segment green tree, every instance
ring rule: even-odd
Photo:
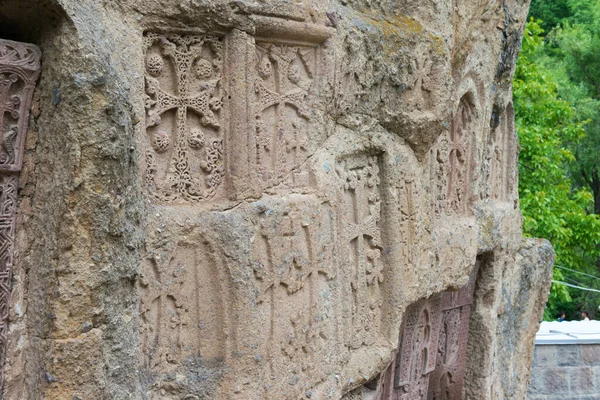
[[[600,215],[600,64],[600,1],[578,0],[533,0],[530,14],[538,18],[548,18],[553,29],[547,36],[546,45],[537,60],[546,66],[550,73],[555,75],[558,81],[558,92],[560,97],[571,102],[576,110],[575,118],[579,121],[587,121],[585,138],[576,143],[568,144],[575,157],[568,165],[570,174],[575,185],[589,188],[594,198],[594,206],[590,211]],[[600,270],[600,257],[597,261],[597,266]]]
[[[532,20],[527,25],[513,83],[516,124],[521,147],[519,163],[521,208],[524,216],[524,230],[527,235],[547,238],[552,242],[557,254],[556,264],[573,270],[595,272],[594,262],[600,255],[598,244],[600,240],[600,217],[589,212],[593,203],[593,196],[588,188],[573,186],[567,166],[577,161],[572,148],[577,148],[585,139],[587,121],[580,120],[572,103],[559,95],[559,86],[552,72],[539,62],[544,52],[543,31],[540,25]],[[553,284],[545,317],[551,319],[561,309],[573,309],[572,301],[576,296],[563,285]],[[600,298],[592,298],[586,293],[583,299],[578,292],[577,305],[585,307],[589,304],[595,304]],[[553,275],[556,281],[566,281],[565,270],[555,269]]]

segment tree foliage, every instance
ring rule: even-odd
[[[552,64],[550,59],[559,57],[547,49],[541,25],[532,19],[527,25],[513,83],[516,123],[521,149],[519,163],[521,208],[524,216],[524,230],[527,235],[546,238],[552,242],[557,254],[556,264],[563,267],[592,274],[597,272],[595,262],[600,256],[600,217],[593,213],[594,197],[589,187],[576,184],[573,171],[579,161],[578,157],[589,136],[588,127],[593,121],[591,108],[587,119],[581,114],[572,98],[562,95],[563,90],[574,85],[566,65],[562,64],[566,58],[560,58],[561,62]],[[570,317],[574,318],[578,308],[596,304],[600,298],[589,293],[569,290],[566,286],[553,283],[545,317],[550,320],[560,309],[571,313]],[[585,275],[576,275],[577,281],[568,270],[555,268],[553,275],[555,280],[590,286]],[[555,37],[558,42],[562,33],[558,32]]]

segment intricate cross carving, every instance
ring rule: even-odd
[[[147,55],[146,62],[146,87],[147,129],[155,152],[147,151],[147,182],[153,195],[158,199],[164,201],[175,201],[179,199],[190,201],[197,201],[213,197],[221,183],[224,172],[223,161],[223,140],[218,115],[223,105],[220,93],[222,62],[222,45],[217,37],[209,36],[188,36],[147,34],[144,40]],[[159,129],[165,115],[171,110],[175,110],[175,128]],[[194,128],[189,111],[199,117],[198,126]],[[205,145],[205,129],[213,133],[208,146]],[[204,148],[205,159],[200,158],[198,151]],[[174,86],[174,92],[162,86]],[[201,180],[200,170],[204,171],[205,179]],[[193,159],[200,159],[197,165],[193,165]],[[163,177],[163,182],[157,182],[157,176]],[[165,68],[165,59],[172,69]]]
[[[13,250],[15,230],[15,215],[17,203],[18,173],[21,169],[25,138],[27,132],[29,111],[36,82],[39,75],[41,54],[39,49],[34,45],[4,40],[0,40],[0,222],[0,393],[3,380],[3,365],[5,356],[10,306],[11,280],[14,257]]]

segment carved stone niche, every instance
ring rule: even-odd
[[[430,151],[432,185],[434,213],[438,216],[445,215],[463,215],[469,213],[474,200],[477,177],[476,171],[476,136],[479,125],[478,120],[478,112],[475,95],[468,91],[461,99],[457,110],[452,122],[451,130],[442,133]]]
[[[512,104],[509,104],[500,117],[500,121],[499,126],[492,130],[488,147],[490,168],[490,182],[491,198],[495,200],[510,201],[517,197],[517,170],[518,142],[514,127],[514,110]]]
[[[376,398],[380,400],[396,399],[409,400],[457,400],[461,398],[469,327],[469,321],[477,271],[477,266],[470,277],[468,284],[458,291],[448,291],[417,302],[407,309],[402,326],[398,353],[386,371],[381,374],[376,391]]]
[[[227,34],[182,35],[147,32],[144,36],[146,96],[146,132],[145,183],[152,198],[163,203],[196,203],[210,200],[239,199],[254,195],[272,187],[301,188],[311,185],[309,173],[303,166],[314,143],[309,137],[316,110],[312,105],[311,94],[317,92],[321,65],[320,45],[330,34],[322,27],[317,27],[266,17],[254,17],[257,27],[257,37],[235,30]]]
[[[15,219],[17,203],[18,173],[21,169],[24,145],[28,126],[29,111],[36,82],[40,72],[41,53],[38,47],[34,45],[6,40],[0,40],[0,364],[0,390],[3,380],[3,367],[7,337],[12,274]]]

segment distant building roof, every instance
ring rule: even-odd
[[[535,345],[554,344],[592,344],[596,343],[600,344],[600,321],[565,321],[561,322],[555,321],[550,322],[542,322],[539,330],[536,335]]]

